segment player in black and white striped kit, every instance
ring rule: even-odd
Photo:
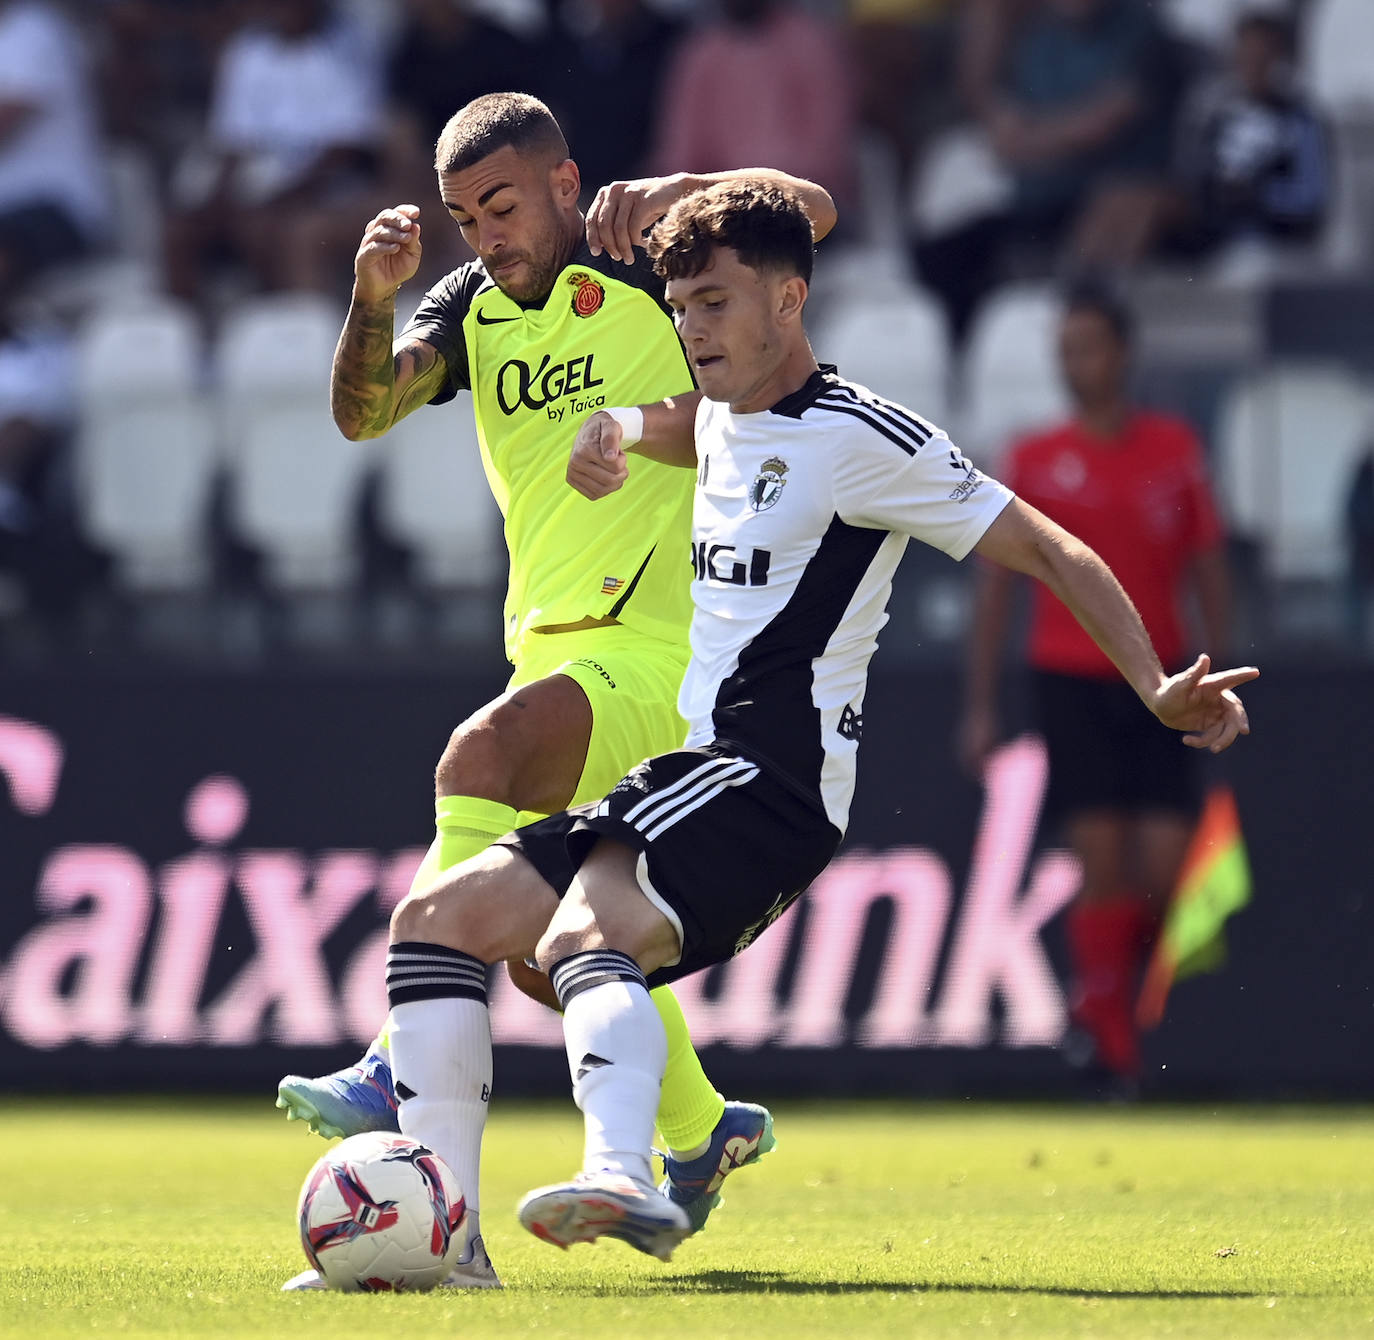
[[[572,879],[566,832],[614,834],[641,849],[638,881],[680,935],[682,957],[662,967],[654,979],[682,976],[728,957],[780,914],[831,858],[846,828],[854,784],[868,666],[886,616],[892,578],[910,535],[963,559],[1012,498],[1003,486],[981,473],[931,424],[824,368],[814,368],[801,387],[764,411],[739,413],[726,403],[702,397],[694,421],[699,480],[694,504],[692,658],[678,700],[689,727],[685,749],[644,764],[621,783],[601,805],[510,839],[556,886]],[[673,885],[692,890],[689,899],[668,891]]]
[[[884,623],[891,581],[910,534],[961,560],[1012,498],[1004,487],[976,470],[936,427],[838,375],[829,367],[813,371],[801,387],[763,413],[735,413],[728,404],[702,399],[694,432],[701,461],[694,511],[693,657],[679,698],[692,746],[718,741],[762,762],[808,800],[819,801],[830,824],[843,832],[853,787],[868,663]]]
[[[801,323],[813,258],[810,226],[792,195],[762,182],[747,182],[685,196],[659,224],[650,243],[703,398],[596,414],[580,430],[569,465],[569,482],[593,499],[619,488],[628,472],[625,451],[695,469],[692,658],[679,701],[690,728],[686,747],[638,766],[603,801],[526,826],[397,909],[388,972],[397,1078],[409,1088],[443,1085],[447,1067],[463,1067],[463,1025],[425,1009],[445,993],[474,1006],[484,964],[532,951],[559,993],[575,1098],[587,1121],[583,1170],[570,1182],[534,1190],[520,1203],[520,1220],[535,1234],[560,1246],[613,1235],[665,1260],[690,1229],[682,1210],[652,1188],[648,1161],[666,1038],[646,986],[718,963],[747,947],[826,866],[842,836],[852,795],[868,665],[883,623],[893,572],[910,535],[961,558],[972,551],[1048,582],[1117,664],[1151,711],[1196,746],[1220,751],[1249,727],[1233,687],[1259,673],[1249,668],[1210,675],[1206,657],[1181,675],[1166,678],[1131,602],[1096,555],[972,466],[933,425],[818,366]],[[401,1103],[401,1128],[443,1153],[454,1133],[421,1087],[419,1100]],[[733,1167],[754,1151],[727,1150]]]

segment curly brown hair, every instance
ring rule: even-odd
[[[715,184],[684,196],[674,203],[648,236],[647,249],[657,274],[666,279],[685,279],[700,274],[709,264],[717,247],[734,250],[742,264],[756,270],[798,275],[809,283],[813,270],[814,244],[813,228],[796,192],[772,182],[748,178]]]

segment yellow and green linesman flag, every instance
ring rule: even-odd
[[[1142,1028],[1154,1028],[1162,1020],[1169,991],[1174,981],[1222,967],[1226,954],[1224,923],[1235,912],[1249,904],[1251,892],[1251,874],[1234,795],[1228,786],[1218,785],[1210,790],[1190,845],[1147,972],[1137,1006],[1137,1021]]]

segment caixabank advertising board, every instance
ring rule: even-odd
[[[432,765],[453,724],[500,688],[484,676],[142,674],[0,677],[0,1085],[7,1089],[271,1089],[281,1072],[328,1070],[353,1058],[383,1017],[386,922],[428,843]],[[778,922],[739,958],[678,987],[715,1081],[733,1092],[964,1095],[1070,1093],[1077,1083],[1061,1052],[1068,1018],[1059,918],[1077,883],[1076,863],[1039,821],[1047,771],[1036,737],[1018,733],[994,755],[981,787],[960,776],[951,759],[960,685],[953,671],[901,668],[876,674],[867,699],[853,824],[838,859]],[[1374,1093],[1374,766],[1374,678],[1367,669],[1268,673],[1247,695],[1255,732],[1221,761],[1237,795],[1254,875],[1252,904],[1228,926],[1229,960],[1223,971],[1178,985],[1163,1025],[1147,1039],[1146,1091],[1168,1096]],[[558,1018],[517,993],[499,969],[490,983],[498,1088],[512,1094],[567,1091]]]

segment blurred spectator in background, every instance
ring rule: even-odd
[[[602,184],[646,175],[657,100],[665,69],[682,36],[682,25],[637,0],[568,0],[558,8],[553,36],[548,45],[549,102],[571,142],[577,144],[586,204]],[[528,83],[510,86],[527,91]]]
[[[1189,841],[1200,798],[1197,755],[1137,708],[1135,693],[1047,587],[1034,587],[1029,653],[1035,714],[1050,755],[1045,817],[1059,825],[1082,866],[1083,884],[1066,918],[1072,972],[1071,1018],[1092,1048],[1092,1061],[1122,1083],[1134,1083],[1141,1067],[1134,1009],[1142,972]],[[1222,663],[1228,645],[1229,597],[1222,536],[1197,439],[1184,421],[1133,406],[1128,393],[1131,339],[1129,314],[1105,291],[1083,288],[1069,297],[1060,330],[1060,365],[1077,412],[1071,422],[1014,446],[1001,475],[1017,494],[1101,553],[1136,605],[1168,673],[1189,663],[1180,599],[1187,584],[1197,596],[1206,647]],[[988,565],[980,569],[970,641],[968,695],[960,742],[961,759],[977,775],[998,737],[998,669],[1009,627],[1011,573]]]
[[[721,0],[721,19],[703,24],[685,36],[668,67],[659,95],[651,170],[662,173],[722,171],[742,164],[774,167],[823,185],[838,203],[842,224],[856,193],[852,166],[855,125],[851,76],[844,38],[836,27],[797,7],[793,0]]]
[[[961,39],[960,80],[966,97],[1012,183],[1009,207],[917,247],[917,264],[926,282],[944,298],[956,331],[963,329],[975,303],[1000,278],[1015,271],[1047,271],[1060,258],[1070,271],[1094,267],[1110,246],[1103,234],[1113,223],[1099,208],[1106,194],[1126,183],[1160,186],[1168,165],[1179,78],[1173,49],[1145,0],[970,0]]]
[[[1182,167],[1186,206],[1184,227],[1191,227],[1201,245],[1212,246],[1249,238],[1277,241],[1311,241],[1318,233],[1328,208],[1332,186],[1326,132],[1322,119],[1294,83],[1292,28],[1269,4],[1242,14],[1236,32],[1230,73],[1203,90],[1184,125]]]
[[[382,129],[381,74],[377,57],[368,51],[359,33],[335,15],[326,0],[266,0],[248,8],[256,18],[233,35],[222,50],[216,70],[209,124],[202,141],[177,171],[175,210],[167,225],[168,287],[183,299],[202,299],[206,266],[223,258],[240,266],[254,287],[269,289],[298,287],[298,277],[291,273],[292,250],[281,243],[297,212],[342,198],[375,177],[377,142]]]
[[[935,57],[940,45],[939,29],[954,7],[950,0],[853,0],[849,7],[849,23],[853,45],[858,119],[862,125],[876,132],[893,152],[900,178],[905,181],[915,157],[922,119],[945,85]]]
[[[1007,50],[1019,25],[1041,4],[1042,0],[964,0],[956,56],[956,79],[966,110],[980,122],[991,116],[1003,95],[1004,71]]]
[[[1229,264],[1255,273],[1287,244],[1314,240],[1329,208],[1332,186],[1327,130],[1321,117],[1293,82],[1293,30],[1284,5],[1273,0],[1250,0],[1237,20],[1228,71],[1204,81],[1189,99],[1181,119],[1175,181],[1159,187],[1148,184],[1121,187],[1100,202],[1096,262],[1122,267],[1136,263],[1162,243],[1170,251],[1192,257],[1230,249]]]
[[[404,0],[402,20],[385,69],[386,105],[376,115],[376,171],[322,200],[301,203],[284,231],[282,262],[291,287],[347,296],[352,278],[352,260],[364,222],[400,201],[420,204],[425,225],[422,265],[410,288],[417,296],[470,256],[459,234],[435,202],[434,145],[452,113],[481,94],[515,90],[542,93],[549,85],[545,46],[481,15],[472,0]]]
[[[216,54],[240,15],[243,0],[106,0],[95,6],[100,22],[95,29],[104,128],[109,137],[149,155],[163,182],[187,145],[195,139],[203,128]]]
[[[0,0],[0,292],[5,292],[49,266],[81,256],[100,243],[107,221],[107,191],[84,51],[76,33],[54,5],[37,0]]]
[[[387,89],[392,105],[412,117],[415,142],[421,146],[427,174],[432,177],[433,148],[444,126],[457,109],[485,93],[519,90],[543,98],[547,79],[543,70],[543,54],[536,45],[483,16],[470,0],[403,0],[404,20],[388,65]],[[357,239],[358,220],[351,220],[350,235]]]
[[[1007,75],[1001,94],[983,114],[994,148],[1015,176],[1017,231],[1053,241],[1062,225],[1070,225],[1072,255],[1091,258],[1100,224],[1094,209],[1104,189],[1124,178],[1158,180],[1166,167],[1178,73],[1171,61],[1168,44],[1151,9],[1138,0],[1043,0],[1012,40],[1007,55]]]
[[[73,410],[74,375],[70,340],[60,328],[25,321],[12,301],[0,300],[0,617],[31,616],[34,628],[50,627],[72,613],[102,566],[76,532],[70,498],[68,440]]]

